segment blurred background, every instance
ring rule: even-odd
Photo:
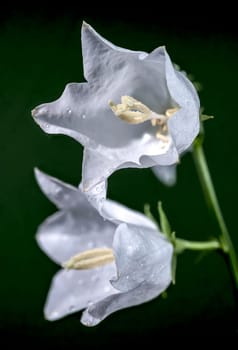
[[[204,255],[189,252],[182,255],[178,261],[176,286],[170,286],[167,299],[159,298],[146,304],[117,312],[112,315],[95,328],[86,328],[80,324],[80,313],[52,323],[44,320],[43,307],[51,280],[58,267],[41,252],[35,241],[35,233],[39,224],[57,209],[43,195],[36,184],[33,173],[34,166],[75,186],[79,183],[81,174],[82,146],[66,136],[45,134],[32,120],[30,111],[37,105],[54,100],[59,97],[67,83],[83,81],[80,32],[83,19],[114,44],[134,50],[150,51],[161,45],[165,45],[173,61],[195,77],[203,86],[200,96],[205,114],[212,114],[216,119],[205,122],[205,149],[222,209],[238,252],[237,218],[238,176],[237,158],[238,140],[237,136],[238,118],[236,105],[238,73],[237,65],[238,53],[237,34],[234,21],[225,12],[219,17],[204,10],[189,9],[189,15],[175,8],[171,11],[160,6],[159,10],[139,5],[129,12],[129,5],[100,9],[92,5],[88,8],[58,6],[54,10],[42,3],[37,9],[22,5],[6,5],[0,16],[0,122],[1,133],[0,144],[1,180],[0,203],[1,276],[0,291],[0,339],[9,341],[48,343],[56,345],[89,345],[112,344],[131,339],[169,337],[238,336],[238,314],[229,271],[223,257],[215,252]],[[187,153],[178,168],[178,179],[175,188],[166,188],[157,180],[149,169],[143,170],[129,169],[116,172],[109,180],[109,197],[142,212],[144,203],[150,203],[155,216],[157,201],[161,200],[177,235],[188,239],[201,240],[219,234],[216,225],[206,208],[191,155]]]

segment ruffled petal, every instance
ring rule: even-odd
[[[90,327],[95,326],[111,314],[119,310],[130,307],[142,304],[151,300],[155,298],[161,294],[164,290],[164,286],[159,286],[151,285],[146,282],[134,289],[124,293],[115,294],[111,295],[104,299],[96,303],[91,304],[83,313],[81,319],[81,323],[85,325]]]
[[[162,141],[155,138],[151,130],[151,134],[146,132],[140,139],[135,140],[131,139],[130,143],[123,147],[113,148],[97,147],[96,149],[86,148],[84,150],[82,177],[83,188],[89,189],[101,182],[103,182],[114,172],[119,169],[130,167],[135,167],[139,168],[150,167],[159,163],[167,165],[178,161],[178,154],[171,139],[167,143],[163,143]]]
[[[53,321],[80,310],[86,307],[91,303],[106,297],[117,292],[111,285],[109,281],[115,274],[115,264],[111,263],[102,267],[89,270],[82,270],[78,271],[74,270],[61,270],[53,278],[46,302],[44,312],[46,319]]]

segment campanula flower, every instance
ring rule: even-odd
[[[80,188],[76,188],[36,170],[36,178],[42,190],[51,201],[59,208],[58,212],[47,219],[40,226],[37,233],[37,241],[42,250],[54,261],[64,267],[54,277],[48,295],[44,310],[45,316],[48,320],[55,320],[80,310],[84,310],[81,319],[82,323],[89,326],[95,325],[112,313],[118,310],[146,302],[160,295],[169,285],[171,281],[171,264],[173,252],[173,246],[159,231],[156,225],[143,214],[133,211],[115,202],[106,199],[101,208],[102,217],[95,208],[91,205],[86,196]]]
[[[159,47],[150,53],[128,50],[114,45],[102,37],[88,24],[84,23],[82,27],[82,46],[84,75],[87,82],[81,83],[71,83],[67,85],[61,97],[54,102],[42,104],[33,110],[32,114],[36,121],[45,132],[52,134],[64,134],[72,137],[84,146],[84,152],[82,182],[85,191],[108,178],[115,170],[127,167],[147,167],[176,164],[179,159],[179,155],[189,147],[199,132],[199,101],[197,93],[193,85],[185,75],[175,69],[164,46]]]

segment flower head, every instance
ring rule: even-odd
[[[101,208],[102,217],[95,208],[93,208],[82,191],[36,170],[36,178],[42,190],[48,197],[60,210],[55,214],[47,219],[38,229],[37,238],[38,244],[47,255],[57,263],[65,267],[54,276],[47,299],[44,312],[47,319],[55,320],[77,311],[85,309],[82,315],[81,322],[86,325],[91,326],[95,325],[112,313],[120,309],[140,304],[156,297],[168,287],[171,281],[171,262],[173,251],[172,244],[159,232],[157,227],[148,218],[117,203],[106,199]]]
[[[150,167],[158,165],[168,165],[175,164],[179,158],[179,154],[189,147],[198,133],[199,129],[199,100],[195,89],[185,75],[175,69],[164,47],[159,47],[149,54],[144,52],[127,50],[114,45],[100,36],[92,27],[84,23],[82,27],[82,46],[84,69],[84,73],[87,83],[73,83],[67,85],[61,97],[54,102],[41,105],[35,108],[32,113],[36,121],[45,132],[53,134],[62,133],[72,137],[81,143],[84,147],[83,173],[82,180],[84,191],[104,180],[117,169],[128,167]]]

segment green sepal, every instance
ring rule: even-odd
[[[175,285],[176,281],[176,276],[177,260],[177,255],[174,251],[174,253],[172,257],[171,273],[172,277],[172,284]]]
[[[201,114],[200,117],[201,122],[207,121],[208,120],[216,118],[215,117],[211,115]]]
[[[162,204],[161,202],[158,202],[158,209],[160,220],[161,229],[164,234],[171,240],[172,234],[171,227],[169,223],[168,219],[163,209]]]
[[[155,223],[158,228],[158,224],[155,218],[151,212],[150,207],[151,206],[147,203],[145,204],[144,205],[144,213],[151,221]]]

